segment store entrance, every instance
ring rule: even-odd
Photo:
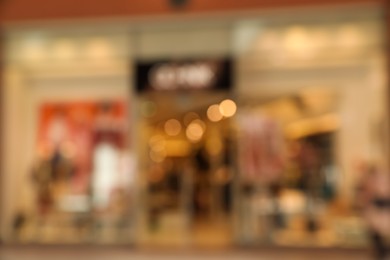
[[[144,118],[141,131],[142,135],[140,147],[144,148],[142,161],[145,174],[145,190],[146,196],[145,210],[147,230],[146,234],[148,244],[180,245],[185,244],[210,246],[225,245],[229,244],[231,239],[232,187],[233,180],[232,161],[231,117],[235,112],[235,104],[222,93],[215,93],[185,94],[180,93],[173,95],[146,95],[141,102],[141,112]],[[225,106],[224,112],[221,106]]]

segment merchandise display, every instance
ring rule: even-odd
[[[127,114],[125,102],[120,101],[106,102],[48,103],[44,104],[40,107],[37,146],[37,160],[34,167],[32,177],[37,199],[37,214],[34,218],[41,219],[40,229],[45,225],[49,225],[55,215],[70,215],[75,229],[86,229],[91,219],[97,223],[103,223],[108,216],[119,218],[127,217],[130,205],[128,203],[132,186],[134,166],[131,166],[132,160],[127,143]]]

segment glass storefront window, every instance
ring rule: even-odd
[[[245,244],[267,244],[313,246],[360,246],[366,243],[367,234],[365,221],[356,209],[356,191],[362,174],[356,166],[360,161],[371,161],[385,170],[387,149],[385,144],[374,141],[372,122],[385,121],[386,89],[382,48],[381,25],[370,19],[329,24],[280,24],[263,28],[259,26],[251,43],[241,51],[238,60],[240,75],[238,84],[239,112],[237,117],[238,133],[240,189],[238,195],[241,201],[238,212],[241,218],[239,232],[240,241]],[[370,34],[370,40],[363,36]]]
[[[5,107],[7,114],[4,125],[6,138],[5,167],[4,172],[14,173],[5,175],[6,189],[9,200],[4,202],[3,234],[7,240],[25,243],[85,243],[94,242],[119,243],[131,241],[132,228],[131,215],[134,210],[133,202],[135,167],[135,162],[131,137],[131,125],[132,119],[129,87],[127,83],[128,41],[127,36],[113,33],[81,33],[74,29],[71,33],[49,30],[33,32],[16,31],[9,34],[7,47],[9,51],[5,76],[6,87],[5,94],[7,101]]]

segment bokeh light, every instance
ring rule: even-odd
[[[175,136],[179,134],[181,130],[181,125],[179,121],[175,119],[171,119],[165,122],[164,129],[167,135],[171,136]]]
[[[216,122],[220,121],[223,117],[223,116],[220,111],[219,106],[220,105],[214,104],[209,107],[207,111],[207,115],[210,121],[215,122]]]
[[[202,125],[203,122],[200,120],[194,120],[194,121],[190,123],[186,130],[186,135],[189,140],[193,142],[196,142],[201,140],[203,136],[205,128],[204,124]]]
[[[234,101],[230,100],[231,99],[227,99],[223,101],[222,101],[219,106],[219,109],[222,115],[226,117],[231,117],[236,113],[237,107]]]

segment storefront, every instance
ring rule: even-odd
[[[132,123],[129,105],[130,96],[128,74],[128,38],[126,34],[108,30],[94,31],[74,28],[70,30],[23,30],[10,32],[7,45],[9,55],[5,73],[6,88],[4,90],[6,112],[4,148],[5,162],[3,172],[10,173],[4,175],[5,191],[3,228],[4,236],[12,241],[16,228],[19,237],[26,237],[26,242],[87,242],[98,236],[110,241],[111,222],[124,222],[122,230],[129,234],[126,221],[117,220],[119,212],[107,217],[107,201],[113,188],[118,189],[116,200],[123,200],[122,196],[130,197],[134,160],[131,148],[130,134]],[[94,235],[89,226],[92,218],[97,218],[96,228]],[[107,171],[112,172],[112,178],[107,178]],[[24,230],[18,230],[20,225],[26,226]],[[96,215],[90,215],[93,207]],[[128,235],[122,240],[128,242]],[[109,233],[103,236],[98,232]],[[109,209],[119,211],[124,209]]]
[[[3,171],[3,202],[2,235],[6,242],[37,243],[105,243],[163,246],[199,246],[256,245],[269,244],[295,246],[365,246],[365,226],[354,206],[355,189],[360,178],[356,165],[361,162],[374,162],[381,166],[387,166],[387,136],[386,87],[382,14],[379,9],[364,10],[355,8],[348,11],[334,11],[331,15],[318,9],[314,15],[301,10],[287,15],[279,13],[245,16],[223,16],[215,18],[157,22],[142,22],[96,27],[74,26],[11,28],[7,31],[4,89]]]

